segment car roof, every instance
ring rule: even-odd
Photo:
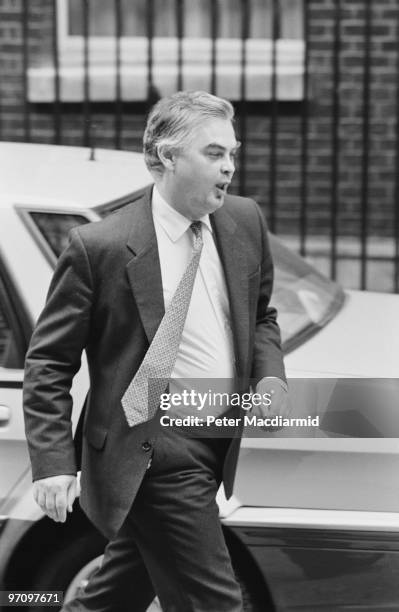
[[[0,161],[1,173],[0,184],[1,208],[20,203],[25,205],[30,201],[36,205],[40,203],[44,207],[93,207],[110,202],[134,192],[153,182],[152,178],[146,167],[141,153],[100,149],[95,149],[95,161],[90,161],[90,148],[53,145],[1,142],[0,147]]]

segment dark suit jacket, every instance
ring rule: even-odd
[[[98,223],[92,223],[72,230],[69,245],[59,259],[50,287],[45,307],[36,326],[27,355],[24,388],[25,423],[34,480],[52,475],[76,473],[76,460],[70,421],[72,402],[69,390],[73,377],[79,369],[82,351],[86,350],[90,376],[90,386],[83,427],[81,506],[92,521],[110,538],[118,531],[130,507],[145,472],[149,457],[147,442],[154,443],[156,435],[155,419],[132,428],[128,427],[121,404],[123,394],[143,358],[164,313],[162,283],[157,244],[150,205],[151,193],[150,187],[142,197]],[[225,274],[231,310],[237,372],[244,392],[250,377],[258,380],[264,376],[276,376],[285,379],[276,313],[268,304],[272,288],[273,270],[264,219],[254,201],[228,195],[223,206],[211,216],[218,248]],[[239,447],[239,438],[230,444],[224,466],[224,483],[227,496],[231,495]]]

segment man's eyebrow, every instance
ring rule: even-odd
[[[225,149],[227,148],[223,146],[218,143],[209,143],[205,148],[206,150],[211,149],[217,149],[223,151],[227,150]],[[239,141],[238,140],[236,144],[232,149],[232,151],[235,152],[241,147],[241,142]]]

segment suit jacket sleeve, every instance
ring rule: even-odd
[[[92,295],[92,275],[86,250],[78,230],[71,230],[69,244],[59,259],[49,290],[45,306],[34,331],[26,358],[23,397],[26,436],[32,465],[33,480],[54,475],[76,473],[76,464],[71,422],[72,402],[70,391],[73,378],[80,367],[82,352],[88,340]]]
[[[281,345],[281,339],[280,330],[277,321],[277,310],[273,307],[269,306],[270,298],[272,293],[274,274],[274,269],[269,244],[266,224],[262,213],[256,204],[257,212],[261,229],[262,253],[262,259],[260,273],[260,283],[257,307],[254,348],[252,370],[251,376],[255,385],[264,377],[271,376],[275,376],[286,382],[286,378]]]

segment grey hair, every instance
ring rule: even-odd
[[[158,153],[159,147],[166,145],[171,148],[179,149],[188,143],[194,127],[201,124],[205,118],[221,118],[233,122],[234,116],[234,110],[232,104],[226,100],[203,91],[179,91],[170,96],[160,99],[153,107],[149,113],[143,139],[143,150],[145,162],[150,172],[162,174],[164,167]]]

